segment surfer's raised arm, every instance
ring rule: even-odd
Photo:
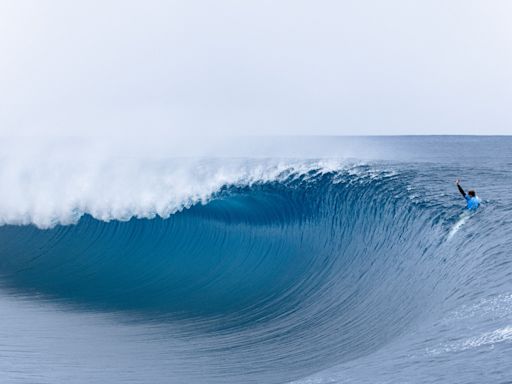
[[[457,186],[459,191],[462,195],[464,197],[466,197],[466,194],[462,187],[461,187],[459,183],[460,183],[460,180],[458,179],[457,178],[456,182],[455,182]]]

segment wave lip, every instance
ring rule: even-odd
[[[313,160],[309,161],[269,159],[252,160],[244,159],[158,159],[151,160],[138,158],[55,158],[51,157],[45,158],[30,158],[4,157],[0,163],[0,183],[8,187],[0,189],[0,225],[24,225],[33,224],[40,228],[51,228],[57,225],[75,224],[85,213],[103,221],[158,217],[166,218],[183,209],[209,201],[216,192],[229,185],[248,185],[286,179],[292,175],[303,175],[312,171],[327,172],[353,166],[342,160]]]

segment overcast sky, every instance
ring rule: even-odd
[[[0,131],[9,135],[103,135],[180,134],[184,135],[307,134],[512,134],[512,0],[489,0],[415,1],[408,0],[286,1],[158,1],[96,1],[6,0],[0,2]]]

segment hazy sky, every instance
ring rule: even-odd
[[[254,134],[512,134],[512,1],[487,0],[417,1],[406,0],[288,1],[150,1],[99,1],[1,0],[0,5],[0,133],[27,135],[133,135],[170,133],[187,135]]]

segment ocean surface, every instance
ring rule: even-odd
[[[266,156],[147,157],[129,156],[80,159],[72,152],[54,150],[50,155],[17,156],[12,146],[0,145],[0,383],[372,383],[512,383],[512,137],[437,137],[301,138]],[[460,177],[463,188],[475,190],[483,202],[477,212],[468,212],[453,182]],[[292,157],[289,150],[298,141],[315,146],[315,152],[297,150]]]

